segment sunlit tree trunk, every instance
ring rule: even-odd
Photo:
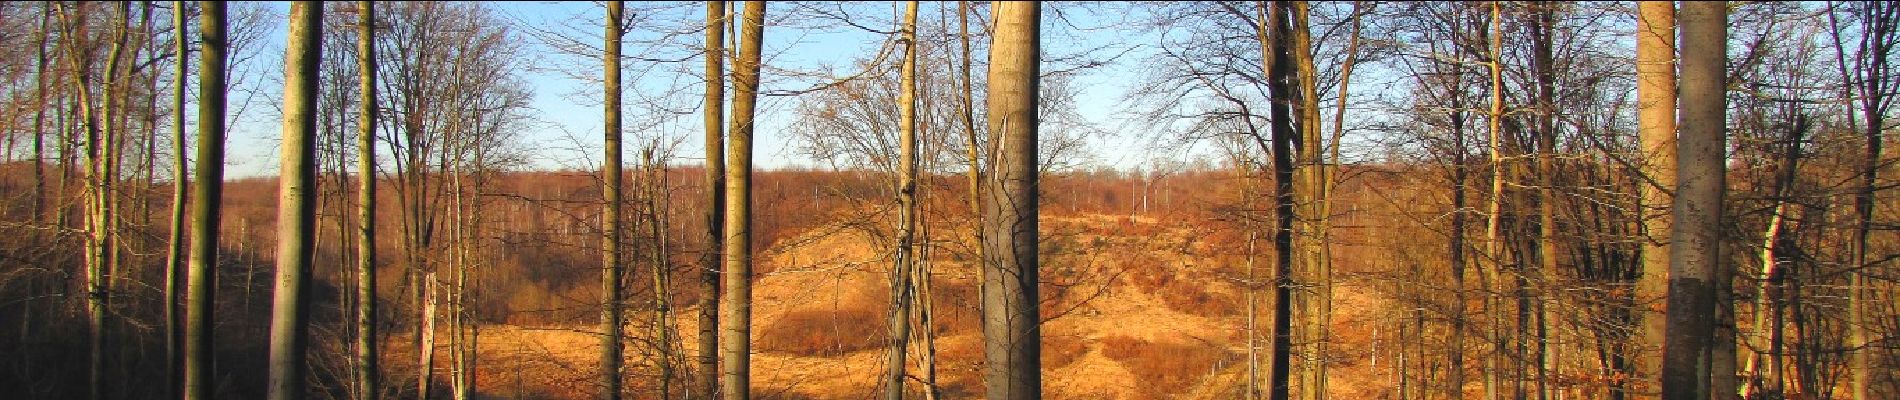
[[[1761,246],[1758,295],[1755,301],[1753,334],[1749,335],[1751,354],[1741,374],[1750,378],[1741,392],[1747,396],[1786,396],[1781,380],[1780,363],[1784,356],[1779,334],[1783,331],[1781,318],[1781,304],[1787,301],[1789,267],[1797,260],[1793,253],[1798,252],[1794,236],[1799,235],[1788,228],[1794,220],[1789,217],[1789,206],[1799,206],[1788,200],[1797,180],[1802,155],[1800,143],[1805,140],[1809,125],[1805,116],[1797,114],[1791,127],[1785,130],[1785,137],[1777,138],[1781,152],[1774,168],[1774,177],[1769,186],[1770,215]],[[1772,336],[1771,342],[1763,343],[1764,336]],[[1762,372],[1766,364],[1768,372]]]
[[[418,399],[430,399],[433,386],[434,359],[436,346],[436,318],[438,282],[434,271],[428,271],[421,276],[418,282],[420,298],[418,303],[420,319],[417,326],[418,344]]]
[[[213,345],[214,333],[213,329],[219,230],[221,213],[225,134],[226,91],[225,68],[227,47],[225,2],[205,1],[200,4],[201,14],[199,35],[201,68],[198,73],[199,91],[197,127],[198,131],[196,183],[191,197],[199,199],[191,204],[192,218],[186,320],[184,397],[189,400],[210,399],[215,396]]]
[[[721,367],[722,371],[721,396],[730,400],[750,400],[751,321],[752,313],[751,185],[754,121],[759,82],[765,7],[764,1],[747,2],[742,20],[738,51],[733,76],[735,93],[728,151],[726,206],[724,281],[726,291],[722,292],[722,320],[720,326]]]
[[[610,1],[606,3],[607,11],[605,30],[604,77],[605,139],[602,172],[604,207],[601,214],[603,263],[602,270],[602,296],[600,376],[603,400],[619,400],[622,395],[622,298],[621,291],[622,259],[621,246],[623,233],[621,228],[622,204],[621,94],[620,67],[622,26],[624,1]]]
[[[724,238],[721,232],[725,222],[723,203],[725,195],[724,118],[724,29],[727,19],[726,1],[707,1],[705,47],[705,105],[702,110],[704,118],[705,170],[705,249],[699,261],[698,280],[699,287],[698,368],[695,386],[696,398],[712,399],[718,388],[719,347],[718,342],[721,252],[724,246]]]
[[[1682,4],[1682,75],[1680,95],[1684,100],[1681,115],[1682,127],[1678,141],[1677,186],[1672,223],[1667,319],[1661,381],[1664,400],[1705,400],[1730,387],[1712,387],[1712,376],[1718,368],[1711,366],[1717,333],[1718,292],[1728,287],[1721,280],[1721,222],[1726,168],[1724,164],[1726,108],[1724,77],[1726,38],[1726,4],[1722,2],[1691,2]]]
[[[304,397],[309,311],[308,289],[314,253],[316,204],[315,114],[323,6],[320,2],[301,1],[290,4],[283,105],[283,134],[277,226],[277,266],[270,333],[268,398],[275,400],[296,400]]]
[[[916,59],[917,54],[916,25],[918,2],[909,1],[900,40],[905,46],[901,68],[900,92],[898,102],[900,116],[899,137],[900,147],[898,184],[896,188],[899,212],[894,262],[890,270],[892,307],[889,319],[890,344],[886,352],[886,374],[883,384],[885,389],[884,398],[888,400],[901,400],[905,393],[907,350],[911,324],[912,268],[916,262],[913,245],[915,239],[917,154]]]
[[[86,309],[90,318],[88,330],[89,363],[88,368],[88,397],[97,400],[106,397],[106,353],[108,345],[108,316],[112,293],[111,281],[117,261],[116,220],[114,213],[117,147],[115,138],[118,134],[113,124],[117,98],[122,94],[118,89],[119,66],[128,33],[129,3],[118,3],[111,24],[111,39],[99,91],[94,92],[90,52],[85,46],[86,4],[80,4],[77,15],[63,3],[55,3],[62,29],[62,37],[66,42],[66,58],[77,82],[77,100],[81,118],[80,124],[85,136],[84,164],[85,196],[85,261]]]
[[[1039,312],[1038,307],[1039,258],[1038,249],[1038,116],[1041,50],[1040,29],[1040,2],[997,2],[992,4],[995,27],[990,53],[988,101],[989,131],[997,137],[996,169],[987,192],[985,250],[987,254],[981,285],[982,326],[986,358],[984,379],[988,400],[1036,399],[1041,397]]]
[[[1613,397],[1621,397],[1624,391],[1645,394],[1657,393],[1660,387],[1661,359],[1659,355],[1664,341],[1665,321],[1664,307],[1670,259],[1669,233],[1671,229],[1671,194],[1676,186],[1676,131],[1675,10],[1672,2],[1640,2],[1638,14],[1636,76],[1638,99],[1639,149],[1642,153],[1638,186],[1641,202],[1639,213],[1643,225],[1641,274],[1633,304],[1641,321],[1631,348],[1638,349],[1634,376],[1636,384],[1611,388]]]
[[[1328,198],[1327,166],[1323,157],[1326,147],[1322,139],[1317,70],[1312,55],[1314,51],[1309,24],[1309,4],[1305,1],[1289,1],[1287,21],[1289,45],[1288,52],[1297,83],[1297,131],[1295,173],[1296,230],[1295,235],[1295,286],[1305,288],[1295,293],[1298,328],[1296,336],[1299,346],[1299,399],[1316,400],[1325,398],[1327,371],[1325,364],[1328,323],[1330,319],[1331,275],[1327,236],[1329,219],[1323,211]]]
[[[173,36],[176,47],[175,77],[172,97],[173,139],[172,148],[174,165],[172,207],[170,218],[164,288],[164,307],[166,334],[166,378],[168,386],[167,396],[174,399],[183,397],[183,351],[184,329],[182,307],[184,268],[187,256],[185,242],[188,181],[187,171],[185,119],[185,98],[188,76],[189,40],[187,40],[186,3],[182,1],[173,1]],[[36,141],[35,153],[36,168],[39,164],[38,146]],[[34,217],[38,218],[39,212],[36,204]],[[41,97],[45,88],[41,87]]]
[[[1506,195],[1506,181],[1510,179],[1504,166],[1505,158],[1503,151],[1501,126],[1504,116],[1502,66],[1502,26],[1501,2],[1492,0],[1490,7],[1489,51],[1487,55],[1486,66],[1489,72],[1491,97],[1487,117],[1487,140],[1491,181],[1486,213],[1485,257],[1491,262],[1492,269],[1481,271],[1481,277],[1495,277],[1486,284],[1485,307],[1493,319],[1488,333],[1492,352],[1485,357],[1482,372],[1484,399],[1495,400],[1500,397],[1499,378],[1501,360],[1504,356],[1503,303],[1496,294],[1502,293],[1502,277],[1509,267],[1502,229],[1503,202]]]

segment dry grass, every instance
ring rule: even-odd
[[[1119,362],[1137,375],[1143,383],[1141,390],[1153,397],[1166,397],[1180,392],[1215,372],[1211,369],[1220,361],[1233,358],[1234,354],[1225,349],[1204,344],[1186,344],[1170,342],[1152,342],[1125,336],[1109,336],[1101,341],[1102,355]]]

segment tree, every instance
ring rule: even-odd
[[[672,382],[674,375],[674,343],[671,319],[671,254],[668,246],[667,213],[668,202],[666,193],[670,190],[667,183],[666,155],[659,153],[660,142],[655,140],[642,149],[642,154],[644,217],[648,230],[647,248],[651,264],[654,310],[653,335],[657,356],[656,364],[659,370],[658,390],[659,398],[671,398]]]
[[[1729,287],[1721,280],[1721,223],[1725,176],[1725,123],[1726,3],[1717,2],[1682,4],[1681,25],[1682,73],[1680,97],[1686,100],[1681,113],[1682,127],[1678,141],[1677,189],[1672,216],[1669,284],[1666,335],[1662,368],[1662,395],[1665,400],[1710,399],[1719,390],[1733,389],[1713,386],[1717,367],[1712,366],[1717,328],[1718,292]]]
[[[1309,20],[1310,8],[1307,1],[1287,1],[1287,51],[1296,87],[1289,101],[1295,102],[1296,149],[1293,179],[1295,186],[1294,283],[1300,290],[1293,294],[1299,323],[1296,339],[1300,346],[1299,393],[1300,399],[1315,400],[1325,398],[1327,376],[1325,363],[1328,326],[1331,312],[1332,275],[1328,236],[1329,218],[1327,208],[1331,176],[1324,154],[1328,147],[1322,138],[1320,112],[1319,79],[1314,60],[1316,50],[1313,43]]]
[[[374,400],[380,393],[380,357],[377,345],[377,332],[376,315],[378,306],[376,266],[376,167],[375,134],[377,127],[376,63],[375,44],[375,7],[373,1],[358,1],[357,20],[357,58],[360,86],[357,169],[359,174],[357,256],[356,264],[358,301],[355,317],[357,332],[355,348],[358,365],[354,377],[357,381],[356,400]]]
[[[228,47],[225,4],[217,1],[201,1],[199,91],[197,128],[198,132],[196,182],[192,197],[198,199],[192,205],[192,232],[188,283],[185,355],[185,398],[189,400],[211,399],[215,397],[213,375],[213,330],[218,244],[222,197],[225,132],[226,51]]]
[[[1848,110],[1850,125],[1859,112],[1864,147],[1853,207],[1855,226],[1849,249],[1853,271],[1850,275],[1847,329],[1851,376],[1849,392],[1854,399],[1871,399],[1875,367],[1871,360],[1874,348],[1868,333],[1871,320],[1868,316],[1869,268],[1869,238],[1874,226],[1879,174],[1885,162],[1883,150],[1887,114],[1894,104],[1896,85],[1900,85],[1892,56],[1900,45],[1900,7],[1890,3],[1840,4],[1849,9],[1848,14],[1857,18],[1861,37],[1853,49],[1855,54],[1850,63],[1845,54],[1849,48],[1841,36],[1841,29],[1830,4],[1829,19],[1834,26],[1833,41],[1845,81],[1843,86],[1849,99],[1856,99]]]
[[[55,3],[62,28],[61,36],[67,43],[66,59],[77,80],[77,99],[85,135],[84,177],[87,182],[85,263],[87,312],[91,319],[88,332],[89,344],[89,399],[104,399],[106,356],[108,349],[108,315],[112,299],[112,283],[118,263],[120,245],[117,241],[117,219],[115,215],[118,150],[117,137],[122,134],[113,123],[120,92],[118,88],[123,50],[127,41],[129,3],[120,3],[114,16],[110,43],[99,91],[94,92],[90,62],[93,54],[85,42],[83,10],[75,16],[63,3]]]
[[[917,153],[918,149],[917,130],[916,70],[917,50],[917,1],[909,1],[901,36],[905,47],[902,64],[899,101],[900,113],[900,143],[899,180],[897,191],[899,212],[898,229],[894,261],[891,271],[892,310],[890,316],[890,346],[886,353],[885,400],[903,400],[906,375],[907,346],[910,333],[913,270],[917,263],[913,247],[916,236],[917,218]]]
[[[620,225],[622,213],[622,170],[620,104],[621,91],[620,78],[621,25],[624,2],[610,0],[607,4],[606,39],[606,50],[603,56],[605,67],[604,129],[605,141],[602,171],[604,206],[601,216],[603,261],[602,290],[603,294],[601,324],[602,332],[601,368],[602,398],[609,400],[621,399],[622,334],[621,287],[622,264],[621,241],[623,232]]]
[[[393,181],[398,208],[403,287],[408,289],[414,325],[412,341],[418,360],[415,376],[418,392],[432,392],[435,353],[428,320],[428,274],[465,265],[455,263],[462,247],[444,248],[446,243],[462,245],[466,237],[453,235],[468,230],[459,225],[469,220],[451,211],[463,187],[456,172],[467,170],[472,158],[487,161],[478,156],[505,143],[506,135],[519,131],[530,94],[515,70],[520,62],[516,38],[490,7],[477,3],[394,3],[385,9],[377,45],[378,102],[391,122],[377,125],[390,142]],[[436,275],[459,278],[459,272]],[[456,350],[465,350],[458,335]],[[459,293],[451,293],[451,305],[462,304],[453,300]],[[454,241],[439,240],[448,232]],[[465,362],[458,352],[453,361]],[[457,286],[435,284],[457,290]]]
[[[1506,158],[1504,151],[1502,125],[1505,115],[1503,77],[1503,21],[1501,2],[1493,0],[1490,4],[1490,21],[1486,66],[1489,73],[1491,97],[1487,116],[1488,152],[1491,170],[1491,195],[1487,204],[1485,255],[1493,264],[1492,275],[1480,274],[1481,280],[1492,277],[1486,289],[1501,293],[1502,277],[1510,265],[1503,237],[1504,199],[1507,195],[1506,182],[1511,179],[1505,168]],[[1495,296],[1487,294],[1484,303],[1494,317],[1490,330],[1493,353],[1485,359],[1483,371],[1483,387],[1486,400],[1499,399],[1498,379],[1499,359],[1504,356],[1502,304]]]
[[[998,136],[995,174],[989,182],[984,208],[986,227],[983,244],[987,257],[982,268],[981,299],[982,330],[985,350],[984,379],[988,400],[1036,399],[1041,397],[1040,348],[1038,222],[1038,116],[1041,51],[1041,4],[1036,2],[1005,2],[994,4],[995,31],[990,48],[988,130]]]
[[[272,315],[270,349],[269,398],[275,400],[296,400],[304,397],[310,302],[307,295],[315,248],[316,184],[315,140],[316,135],[315,116],[323,5],[319,2],[292,2],[291,7],[285,63],[284,111],[277,243],[277,267]]]
[[[173,35],[177,56],[172,100],[173,114],[173,192],[168,237],[167,258],[165,262],[164,307],[166,334],[166,380],[168,384],[167,397],[183,398],[183,351],[184,329],[182,303],[186,258],[185,241],[188,181],[186,150],[185,103],[189,48],[187,37],[186,2],[174,1]],[[36,205],[33,217],[38,218],[39,211]],[[40,164],[36,155],[36,167]]]
[[[1267,398],[1274,400],[1289,400],[1290,361],[1292,350],[1292,292],[1296,284],[1294,264],[1294,234],[1296,214],[1293,142],[1297,131],[1293,116],[1293,107],[1298,98],[1294,91],[1297,85],[1292,52],[1299,51],[1292,47],[1291,28],[1287,20],[1294,9],[1284,1],[1277,1],[1270,7],[1263,2],[1256,2],[1256,15],[1260,23],[1258,37],[1263,48],[1264,65],[1272,100],[1270,105],[1271,145],[1275,225],[1273,237],[1275,253],[1273,285],[1274,310],[1270,324],[1270,354]]]
[[[721,232],[725,222],[723,203],[725,195],[724,118],[724,34],[728,19],[726,1],[715,0],[707,2],[705,30],[705,102],[702,111],[704,117],[705,173],[705,248],[699,261],[698,348],[698,373],[695,388],[703,398],[712,398],[718,389],[719,343],[720,264],[724,237]]]
[[[1668,206],[1672,202],[1670,194],[1676,186],[1676,138],[1675,15],[1674,4],[1669,2],[1641,2],[1639,6],[1637,38],[1636,80],[1638,95],[1640,170],[1637,188],[1640,194],[1642,233],[1642,271],[1634,300],[1642,324],[1634,342],[1648,353],[1659,352],[1664,341],[1666,315],[1663,311],[1670,261],[1670,248],[1667,233],[1672,231]],[[1638,356],[1636,376],[1641,385],[1629,388],[1640,393],[1651,393],[1659,386],[1660,358]]]
[[[750,355],[752,275],[751,232],[751,183],[754,122],[759,83],[765,2],[755,0],[747,3],[742,20],[737,57],[734,63],[734,89],[733,110],[727,159],[725,246],[724,285],[721,309],[726,312],[719,323],[722,373],[721,394],[723,398],[733,400],[750,400]]]

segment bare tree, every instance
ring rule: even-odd
[[[906,377],[907,346],[910,334],[911,298],[916,255],[913,251],[917,222],[917,105],[916,101],[917,19],[918,2],[909,1],[901,34],[905,49],[903,54],[899,101],[900,115],[900,158],[897,198],[900,211],[894,261],[891,271],[891,284],[892,308],[890,318],[890,346],[886,353],[885,400],[903,400]]]
[[[1872,319],[1868,318],[1869,267],[1869,238],[1874,226],[1879,173],[1886,162],[1883,151],[1886,115],[1894,104],[1896,85],[1900,85],[1893,56],[1900,45],[1900,7],[1890,3],[1873,2],[1862,4],[1830,5],[1829,19],[1833,26],[1833,41],[1843,75],[1847,97],[1856,100],[1849,108],[1850,125],[1855,112],[1859,113],[1864,144],[1863,159],[1854,196],[1855,227],[1849,249],[1852,271],[1849,285],[1848,338],[1851,378],[1849,390],[1853,399],[1871,399],[1874,367],[1871,354],[1875,348],[1868,332]],[[1857,17],[1861,37],[1852,48],[1855,55],[1850,62],[1845,55],[1848,47],[1842,37],[1838,19],[1832,11],[1833,7],[1848,7],[1850,15]]]
[[[92,318],[89,327],[89,398],[97,400],[105,397],[105,376],[109,309],[112,298],[112,281],[118,263],[119,247],[115,213],[118,151],[117,137],[122,134],[113,123],[119,97],[118,85],[122,56],[129,32],[128,18],[130,3],[119,3],[113,17],[110,43],[99,91],[92,90],[95,81],[89,64],[93,53],[85,42],[88,36],[83,30],[86,16],[82,9],[76,16],[64,3],[55,3],[62,29],[61,38],[66,41],[66,59],[77,80],[77,98],[85,139],[86,220],[85,231],[88,235],[85,252],[87,313]]]

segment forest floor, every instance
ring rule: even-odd
[[[1201,231],[1148,218],[1100,215],[1044,219],[1043,298],[1043,361],[1046,399],[1223,399],[1241,396],[1246,376],[1245,260],[1231,233]],[[755,293],[753,378],[754,396],[763,399],[867,399],[880,390],[889,303],[889,261],[871,250],[869,233],[845,229],[823,229],[796,237],[795,245],[777,246],[763,257]],[[490,398],[582,399],[595,397],[599,339],[594,326],[491,326],[481,329],[478,390]],[[981,337],[976,316],[976,269],[946,250],[932,255],[938,381],[948,399],[975,398],[981,395]],[[1386,309],[1375,292],[1348,280],[1335,288],[1329,394],[1343,398],[1389,398],[1390,367],[1371,356],[1392,339],[1364,326],[1380,326],[1364,310]],[[630,327],[626,385],[640,398],[656,397],[658,376],[649,327]],[[677,306],[673,326],[689,353],[697,337],[696,308]],[[672,395],[678,398],[691,375],[676,371]],[[1261,347],[1266,345],[1267,303],[1261,302]],[[918,354],[913,352],[910,375],[920,377]],[[1270,264],[1264,255],[1256,261],[1262,277]],[[969,238],[945,238],[946,246],[959,246]],[[650,314],[628,316],[633,321],[652,321]],[[674,365],[694,365],[691,358],[675,358]],[[447,365],[446,355],[438,355],[438,365]]]

